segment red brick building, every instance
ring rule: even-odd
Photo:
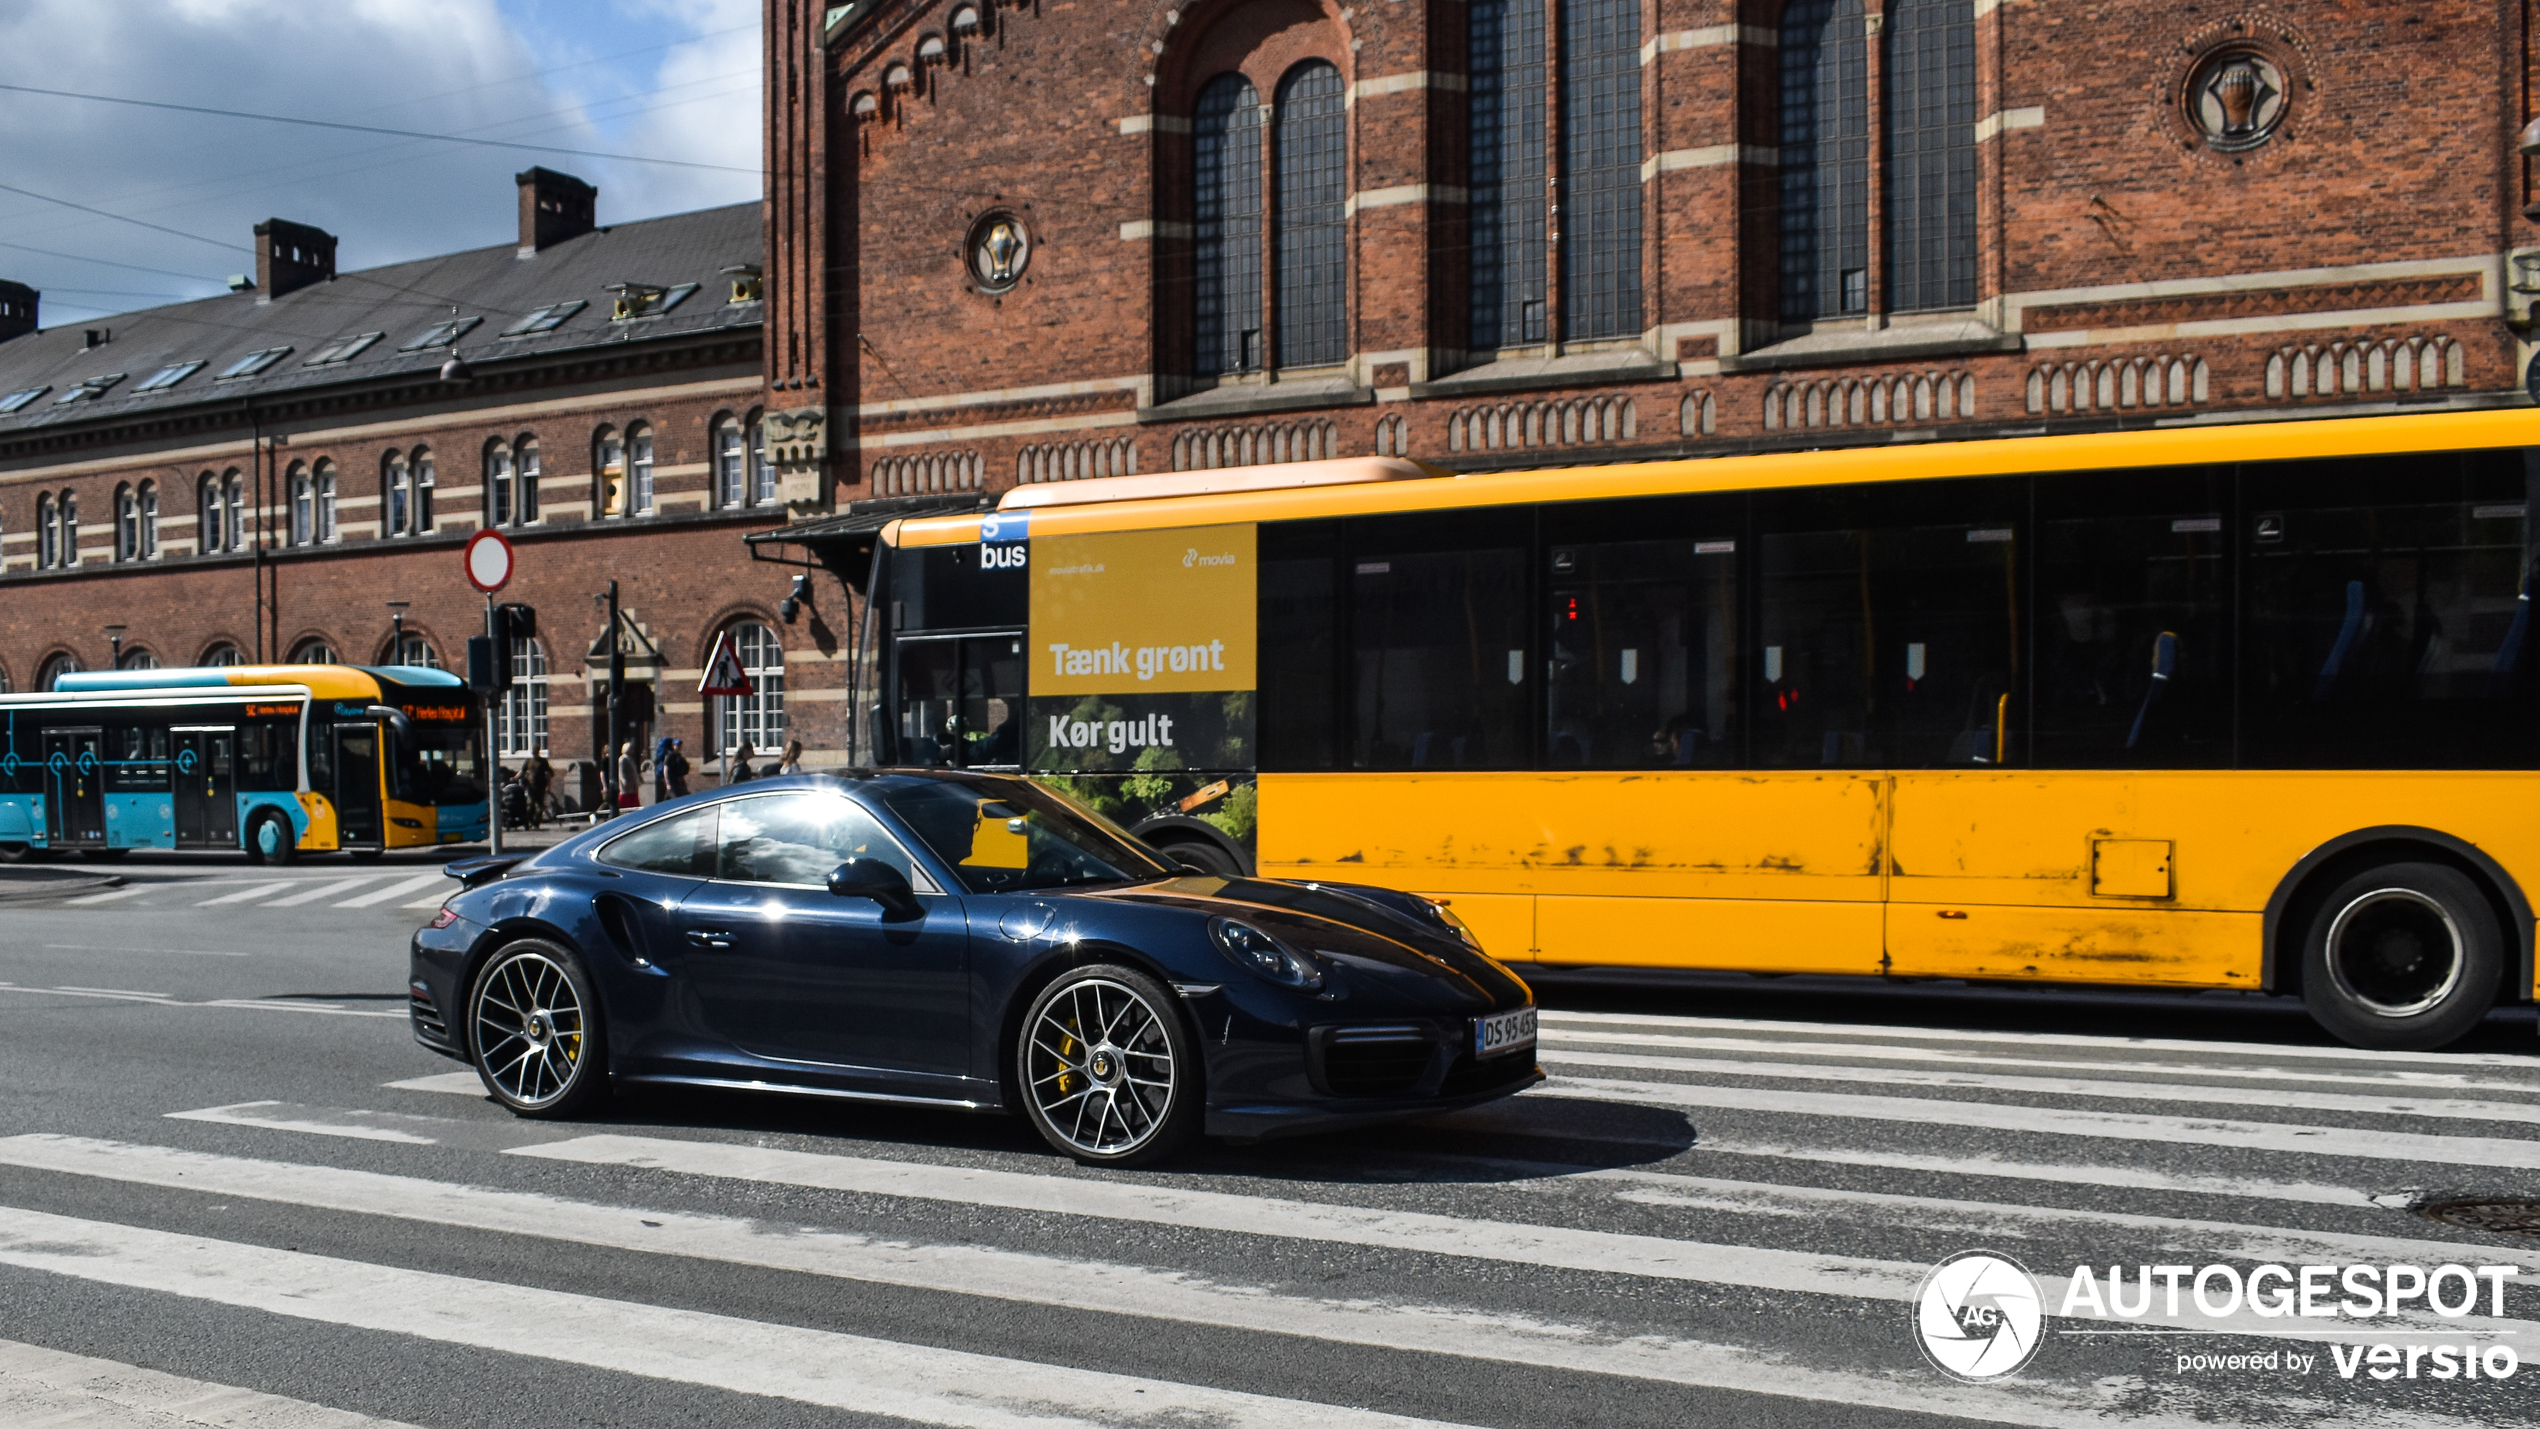
[[[87,328],[38,329],[38,295],[17,284],[0,290],[0,688],[43,689],[64,669],[273,661],[463,666],[466,637],[484,632],[484,600],[463,580],[459,547],[479,527],[498,526],[517,547],[517,576],[501,597],[539,609],[540,637],[513,652],[519,688],[499,721],[506,753],[592,761],[606,735],[595,679],[605,677],[603,594],[614,579],[629,626],[628,737],[682,734],[699,760],[716,744],[781,741],[790,709],[814,742],[844,711],[828,657],[844,644],[845,613],[820,602],[790,625],[779,616],[791,572],[751,560],[741,538],[817,495],[814,473],[780,468],[766,448],[760,359],[760,225],[755,205],[598,228],[592,188],[536,168],[519,177],[517,242],[362,272],[337,272],[334,236],[280,219],[257,226],[258,272],[230,295],[121,315]],[[715,640],[738,641],[763,690],[712,709],[694,691]]]
[[[2528,6],[2461,1],[2285,7],[2021,0],[863,0],[847,5],[769,0],[770,377],[788,401],[827,394],[839,495],[891,495],[1377,451],[1470,468],[2518,399],[2528,298],[2512,292],[2513,260],[2539,242],[2518,135],[2532,116]]]

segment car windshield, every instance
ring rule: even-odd
[[[392,797],[409,803],[436,805],[480,804],[486,797],[483,781],[483,732],[472,726],[417,725],[410,731],[392,731],[390,740]]]
[[[1019,780],[946,778],[895,780],[882,793],[883,802],[957,875],[969,893],[1010,893],[1152,880],[1172,876],[1174,869],[1108,821],[1053,792]]]

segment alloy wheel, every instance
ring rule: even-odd
[[[474,1040],[483,1073],[507,1099],[522,1107],[536,1108],[556,1102],[573,1087],[585,1053],[587,1031],[584,1007],[571,979],[559,964],[539,952],[521,951],[503,960],[480,981],[472,1013]]]
[[[1069,987],[1043,1008],[1032,1029],[1024,1063],[1029,1094],[1045,1125],[1075,1151],[1107,1158],[1120,1157],[1151,1142],[1171,1116],[1177,1091],[1175,1061],[1163,1014],[1135,989],[1108,978],[1088,978]]]

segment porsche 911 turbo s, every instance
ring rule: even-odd
[[[1058,1151],[1091,1164],[1146,1164],[1204,1135],[1251,1139],[1455,1110],[1537,1083],[1535,1003],[1525,983],[1489,958],[1449,908],[1378,887],[1220,877],[1172,863],[1099,815],[1023,779],[939,770],[881,770],[760,781],[647,808],[531,856],[467,859],[449,866],[464,885],[412,940],[411,1020],[422,1045],[475,1066],[491,1096],[522,1117],[565,1118],[586,1110],[616,1085],[672,1084],[1022,1113]]]

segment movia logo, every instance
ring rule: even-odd
[[[981,570],[1018,570],[1027,567],[1029,511],[1007,513],[992,512],[983,517],[981,528]]]

